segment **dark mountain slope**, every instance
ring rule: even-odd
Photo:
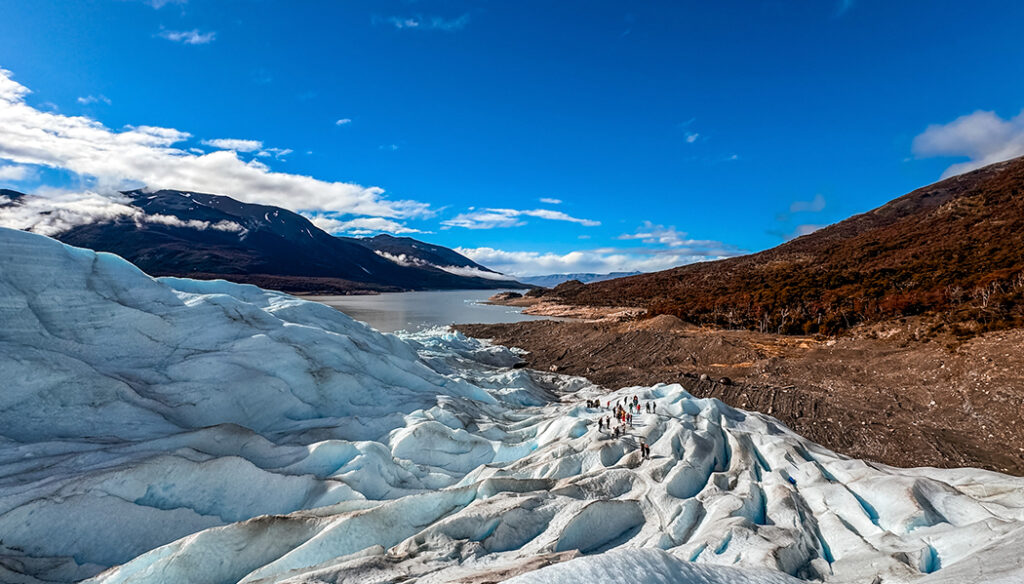
[[[394,257],[404,256],[411,261],[437,266],[469,268],[497,276],[501,274],[474,262],[449,248],[423,242],[407,237],[396,237],[386,234],[382,234],[369,238],[364,238],[352,240],[372,250],[382,252]]]
[[[138,217],[123,216],[114,220],[78,226],[57,235],[57,239],[73,245],[115,253],[131,261],[150,274],[210,278],[222,278],[295,292],[334,292],[488,288],[508,287],[514,282],[452,274],[426,262],[414,265],[396,263],[376,253],[356,239],[334,237],[316,227],[306,217],[278,207],[245,203],[223,196],[168,190],[152,192],[138,190],[123,193],[142,214]],[[19,197],[7,196],[17,204]]]
[[[835,333],[859,323],[923,314],[936,314],[935,328],[948,327],[961,334],[1024,325],[1024,157],[996,164],[913,191],[883,206],[763,252],[724,260],[688,265],[661,272],[591,284],[562,287],[551,294],[574,304],[643,306],[655,314],[672,314],[691,322],[787,333]]]
[[[7,189],[0,189],[0,207],[16,204],[25,195],[22,193]]]

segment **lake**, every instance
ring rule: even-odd
[[[394,332],[400,330],[414,331],[429,327],[471,323],[490,324],[546,319],[547,317],[522,314],[522,308],[482,304],[488,298],[501,290],[486,290],[427,291],[417,292],[386,293],[375,295],[307,296],[303,298],[328,305],[383,332]]]

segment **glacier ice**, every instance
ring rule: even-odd
[[[0,230],[0,582],[92,582],[101,583],[242,582],[564,582],[790,583],[795,581],[960,583],[1024,581],[1024,480],[977,469],[897,469],[840,456],[793,433],[772,418],[692,397],[681,385],[625,388],[610,392],[579,378],[516,369],[514,353],[442,329],[386,336],[325,306],[250,286],[147,276],[120,258],[62,245],[40,235]],[[638,414],[626,437],[614,438],[595,425],[608,410],[583,407],[587,399],[624,400],[656,401],[658,414]],[[637,448],[641,438],[651,445],[652,458],[643,461]]]

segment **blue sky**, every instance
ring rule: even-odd
[[[381,228],[460,249],[484,264],[518,274],[665,268],[683,262],[769,248],[796,235],[869,209],[950,173],[1024,153],[1024,45],[1019,41],[1024,4],[1015,2],[823,0],[690,2],[517,2],[438,0],[362,2],[288,2],[269,0],[168,0],[0,1],[0,185],[64,198],[73,190],[107,194],[126,186],[174,187],[214,192],[303,211],[340,234],[365,234]]]

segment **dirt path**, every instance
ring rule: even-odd
[[[1024,330],[991,333],[954,348],[935,342],[907,342],[905,331],[890,331],[886,338],[847,338],[831,341],[734,331],[708,331],[685,326],[668,316],[637,323],[598,323],[538,321],[496,325],[457,325],[463,333],[527,350],[526,365],[532,368],[584,376],[607,388],[677,382],[697,397],[716,397],[731,405],[774,415],[800,434],[844,454],[897,466],[979,467],[1024,476]]]

